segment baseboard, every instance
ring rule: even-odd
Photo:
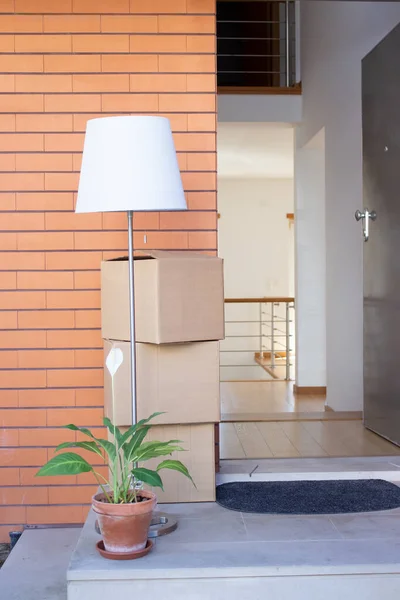
[[[326,395],[326,386],[299,386],[295,385],[294,384],[293,389],[294,394],[303,395]]]

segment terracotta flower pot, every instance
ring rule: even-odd
[[[102,493],[95,495],[92,499],[93,510],[97,515],[100,530],[103,537],[104,546],[107,551],[125,553],[139,551],[146,547],[148,536],[148,532],[156,504],[156,497],[154,493],[142,490],[137,494],[145,499],[139,502],[122,504],[112,504],[105,501],[105,495]]]

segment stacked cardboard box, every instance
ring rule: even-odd
[[[156,491],[161,502],[211,501],[215,499],[215,451],[214,424],[220,421],[219,376],[219,340],[224,337],[223,264],[220,258],[177,252],[153,252],[134,259],[135,284],[136,394],[137,420],[145,418],[154,412],[162,412],[150,434],[155,439],[181,439],[187,452],[178,456],[189,468],[197,487],[180,475],[171,471],[164,471],[164,492]],[[130,390],[130,339],[129,316],[129,267],[127,258],[102,262],[102,335],[104,339],[105,358],[113,346],[120,347],[124,356],[124,361],[114,378],[114,404],[112,400],[110,375],[105,368],[105,412],[119,427],[127,427],[132,424],[132,406]]]

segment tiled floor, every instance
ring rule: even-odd
[[[360,420],[341,421],[301,421],[220,423],[220,459],[261,458],[335,457],[368,456],[395,456],[400,454],[400,448],[388,442],[379,436],[365,429]]]

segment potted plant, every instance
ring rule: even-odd
[[[80,433],[87,437],[87,441],[66,442],[59,445],[55,451],[76,447],[92,452],[100,456],[109,467],[109,480],[105,479],[90,463],[77,453],[69,452],[58,454],[51,459],[38,471],[37,476],[46,476],[75,475],[86,472],[92,473],[102,491],[92,498],[93,510],[96,512],[105,550],[112,553],[132,554],[142,552],[147,543],[148,532],[156,502],[156,494],[142,489],[142,483],[163,489],[163,484],[159,472],[164,469],[171,469],[182,473],[194,483],[185,465],[177,460],[168,459],[162,460],[154,470],[143,467],[142,463],[155,458],[165,457],[176,451],[183,451],[179,440],[171,440],[167,442],[153,441],[144,441],[151,427],[150,421],[161,413],[155,413],[148,418],[141,420],[123,432],[106,417],[103,421],[112,437],[113,441],[95,437],[89,429],[70,424],[66,428]],[[121,356],[112,349],[108,357],[106,363],[113,379],[115,373],[122,362]]]

